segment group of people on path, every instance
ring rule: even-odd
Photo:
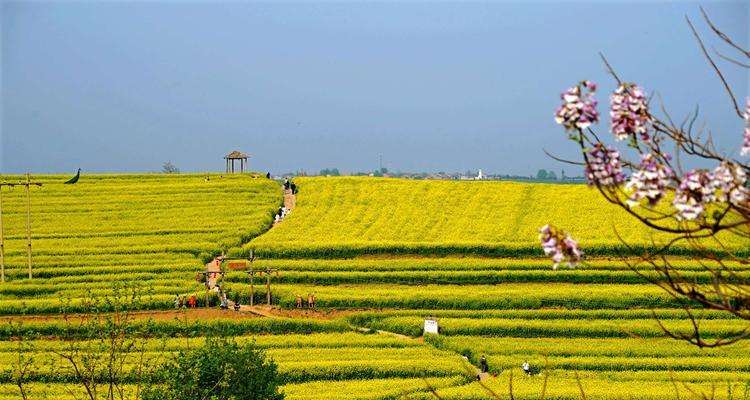
[[[195,295],[190,295],[188,300],[187,295],[183,295],[181,299],[180,294],[176,294],[174,300],[174,305],[176,309],[185,308],[190,307],[195,309],[197,304]],[[220,309],[229,309],[229,300],[226,292],[223,291],[218,285],[211,289],[219,293],[220,303]],[[235,311],[239,311],[240,307],[239,296],[237,298],[234,302],[233,307]]]
[[[488,373],[489,369],[486,356],[483,353],[480,359],[480,373]],[[529,362],[525,359],[521,366],[522,369],[526,375],[531,376],[532,374],[531,368]],[[481,380],[481,376],[479,373],[477,376],[477,380]],[[495,373],[491,376],[497,377],[497,373]],[[464,357],[467,359],[469,357]]]
[[[176,293],[174,301],[175,308],[185,308],[189,306],[191,308],[195,308],[196,306],[196,299],[194,295],[190,296],[189,300],[188,301],[187,295],[183,295],[181,299],[178,293],[177,295]]]
[[[275,216],[275,222],[279,222],[285,218],[291,211],[291,210],[285,207],[280,207]]]
[[[314,308],[315,306],[315,294],[313,293],[308,293],[307,298],[307,307],[310,308]],[[300,293],[295,295],[296,301],[296,307],[299,308],[304,308],[303,297]]]
[[[284,190],[290,190],[292,194],[296,194],[297,192],[297,185],[288,178],[284,178],[284,185],[283,183]]]

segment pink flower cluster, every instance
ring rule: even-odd
[[[617,140],[624,140],[630,138],[637,139],[638,137],[645,142],[649,142],[649,127],[653,120],[649,112],[644,90],[640,87],[632,83],[621,83],[614,92],[610,98],[610,107],[611,129]]]
[[[555,119],[556,123],[563,125],[566,130],[586,129],[593,123],[599,122],[599,114],[596,108],[597,102],[594,96],[596,89],[596,83],[587,80],[583,80],[577,85],[568,89],[560,95],[564,103],[555,110]]]
[[[740,153],[743,156],[750,152],[750,98],[748,98],[746,102],[746,107],[744,113],[745,126],[743,140],[743,144]]]
[[[703,213],[705,209],[704,204],[715,201],[715,190],[713,190],[713,179],[712,174],[707,171],[698,171],[692,170],[687,173],[678,187],[672,204],[676,208],[678,212],[676,216],[677,220],[694,220]]]
[[[720,192],[716,195],[716,200],[720,202],[728,202],[734,205],[744,205],[750,197],[750,190],[746,187],[747,175],[744,169],[738,165],[733,163],[724,161],[713,170],[713,187]]]
[[[643,154],[641,158],[639,169],[635,171],[625,187],[625,189],[632,192],[626,202],[631,208],[639,205],[641,199],[647,199],[649,204],[653,206],[659,202],[666,194],[666,190],[670,180],[674,175],[673,171],[667,166],[658,162],[658,160],[651,154]]]
[[[604,187],[614,187],[624,182],[625,177],[622,171],[619,151],[610,146],[599,144],[595,144],[593,148],[588,153],[588,162],[586,168],[586,175],[588,184],[592,186],[598,184]]]
[[[745,186],[747,179],[745,171],[738,165],[724,161],[711,172],[703,170],[698,171],[692,170],[686,174],[678,187],[672,204],[677,210],[676,218],[681,221],[688,220],[694,220],[703,214],[708,204],[715,202],[728,202],[734,205],[744,204],[750,196],[750,191]]]
[[[553,269],[557,269],[559,263],[567,260],[568,266],[572,269],[583,257],[583,253],[578,246],[578,243],[570,237],[569,233],[558,229],[550,225],[546,225],[541,228],[539,237],[545,254],[551,257],[554,263]]]

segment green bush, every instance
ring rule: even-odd
[[[232,340],[207,338],[204,345],[192,350],[180,351],[171,362],[165,363],[157,373],[162,384],[147,387],[142,396],[143,400],[182,400],[205,399],[264,400],[281,400],[285,396],[277,390],[280,380],[275,362],[266,358],[265,353],[250,343],[239,345]]]

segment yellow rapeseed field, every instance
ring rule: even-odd
[[[552,224],[570,232],[586,253],[609,255],[623,251],[624,247],[617,234],[630,245],[642,247],[664,242],[670,237],[665,234],[656,234],[623,210],[606,202],[597,191],[584,185],[527,183],[488,181],[422,181],[386,178],[354,177],[318,177],[296,179],[299,189],[297,207],[281,226],[249,243],[244,250],[255,249],[261,254],[280,256],[343,256],[378,253],[458,254],[465,253],[506,256],[541,255],[537,231],[546,224]],[[726,245],[736,249],[748,246],[734,237],[726,237]]]

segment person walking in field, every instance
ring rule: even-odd
[[[296,194],[297,192],[297,188],[295,183],[291,181],[290,186],[292,194]]]
[[[267,179],[271,179],[271,175],[270,172],[267,172],[266,177]]]
[[[186,295],[184,295],[182,296],[181,307],[183,308],[187,307],[187,299]]]
[[[189,300],[189,304],[191,308],[195,308],[196,306],[196,300],[194,295],[191,295]]]
[[[301,294],[297,294],[295,295],[296,301],[296,307],[299,308],[303,308],[303,299]]]
[[[179,309],[181,307],[181,303],[180,299],[179,294],[177,294],[175,295],[174,304],[175,308]]]
[[[308,293],[308,299],[307,297],[308,307],[310,308],[314,308],[315,306],[315,298],[314,293],[310,292],[312,293]]]
[[[289,190],[290,188],[290,182],[288,178],[285,178],[284,181],[284,188],[285,190]]]
[[[523,372],[530,376],[532,375],[529,363],[525,360],[522,365]]]
[[[482,373],[484,373],[488,372],[488,366],[486,358],[484,354],[481,356],[480,363],[480,368]]]

